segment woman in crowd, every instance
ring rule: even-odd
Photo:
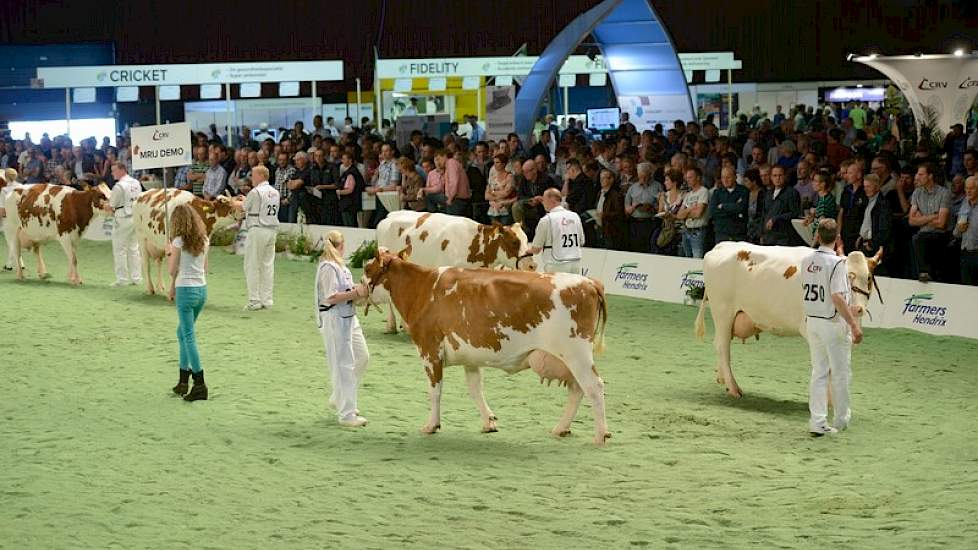
[[[682,207],[684,195],[681,189],[684,174],[677,170],[670,169],[665,171],[665,191],[659,194],[658,201],[658,214],[662,219],[662,225],[652,234],[652,253],[673,256],[678,256],[678,247],[680,240],[680,233],[681,221],[674,216]]]
[[[760,172],[757,168],[748,169],[744,176],[745,185],[749,191],[748,212],[748,220],[747,241],[756,244],[760,244],[760,237],[763,231],[764,219],[764,200],[765,190]]]
[[[248,155],[246,151],[239,149],[234,153],[235,166],[230,175],[228,182],[232,190],[237,194],[242,194],[246,195],[250,190],[250,185],[248,189],[243,189],[244,185],[243,180],[250,178],[251,168],[248,162]]]
[[[317,271],[315,294],[318,324],[325,348],[326,359],[330,369],[332,390],[328,403],[337,411],[339,424],[346,427],[360,427],[366,425],[367,420],[358,413],[357,393],[368,363],[369,355],[364,336],[355,312],[353,301],[368,294],[368,290],[363,284],[355,285],[351,273],[344,263],[344,239],[341,231],[329,231]]]
[[[205,382],[195,335],[195,323],[207,299],[206,273],[208,266],[207,255],[209,244],[204,224],[198,214],[186,203],[175,207],[171,216],[170,230],[173,238],[167,249],[171,279],[168,299],[175,300],[179,323],[177,331],[180,352],[179,381],[172,391],[188,401],[208,399],[208,389]],[[192,375],[194,384],[188,393],[188,380]]]
[[[493,166],[489,176],[485,194],[485,199],[489,202],[488,215],[491,220],[502,224],[512,224],[511,205],[517,200],[517,195],[513,175],[506,170],[509,159],[506,154],[496,154],[493,159]]]
[[[602,233],[604,238],[605,248],[613,250],[628,250],[628,240],[627,219],[624,209],[624,196],[620,190],[614,173],[607,169],[602,169],[599,176],[600,190],[597,206],[601,219]]]
[[[838,205],[832,192],[832,187],[830,183],[830,172],[819,170],[814,176],[814,186],[817,196],[813,210],[808,218],[808,223],[813,225],[813,233],[820,219],[826,218],[837,219],[838,215]]]
[[[419,190],[425,186],[421,176],[418,172],[414,163],[408,156],[403,156],[398,159],[397,164],[398,170],[401,175],[400,198],[403,208],[415,211],[424,211],[424,200],[416,200]]]

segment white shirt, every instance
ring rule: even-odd
[[[250,191],[246,198],[244,207],[247,218],[247,228],[260,227],[277,228],[279,224],[278,213],[280,202],[280,193],[265,180]]]
[[[326,301],[329,296],[341,292],[347,292],[353,289],[354,285],[352,275],[348,268],[339,265],[331,261],[320,261],[317,271],[315,294],[316,318],[321,329],[322,325],[322,315],[327,314],[337,315],[342,318],[349,318],[355,316],[355,309],[352,302],[340,302],[330,306]],[[328,307],[328,311],[321,311],[322,307]]]
[[[551,210],[548,214],[539,220],[533,242],[533,246],[549,250],[545,255],[546,261],[555,263],[559,263],[580,260],[582,256],[581,248],[584,243],[584,235],[583,226],[579,217],[575,212],[569,211],[560,205]]]
[[[183,241],[182,237],[175,237],[172,242],[173,246],[181,251],[180,258],[179,270],[175,284],[176,287],[195,287],[206,286],[206,272],[205,268],[206,258],[209,246],[209,240],[205,242],[205,248],[199,256],[193,256],[188,252],[183,251]]]
[[[115,184],[110,195],[110,205],[114,211],[115,219],[132,218],[132,206],[142,192],[142,187],[138,180],[128,175],[126,175]]]
[[[836,255],[830,247],[822,246],[812,253],[802,262],[803,288],[802,295],[806,316],[826,319],[836,319],[837,313],[834,303],[831,298],[832,294],[842,294],[847,304],[850,302],[850,293],[847,268],[845,258]]]
[[[880,195],[880,193],[878,193],[871,198],[870,198],[868,203],[864,212],[864,218],[861,225],[859,235],[865,240],[872,240],[872,213],[875,206]]]

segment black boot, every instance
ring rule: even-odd
[[[180,396],[187,394],[188,390],[188,381],[192,372],[188,370],[179,369],[179,381],[177,385],[172,388],[173,393]]]
[[[192,373],[194,383],[192,389],[183,398],[188,401],[207,400],[208,396],[208,390],[204,381],[204,374],[202,370],[201,371]]]

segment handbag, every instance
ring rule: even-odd
[[[667,219],[662,225],[662,226],[656,240],[656,245],[662,249],[672,243],[676,236],[676,224]]]

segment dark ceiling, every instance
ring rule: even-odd
[[[360,2],[148,0],[5,0],[0,3],[0,43],[113,42],[118,63],[142,64],[222,61],[344,59],[348,82],[335,84],[335,91],[350,89],[354,77],[360,77],[370,87],[374,46],[383,58],[510,55],[525,42],[531,54],[538,54],[558,31],[583,10],[597,4],[599,0],[365,0]],[[681,52],[732,50],[745,64],[735,81],[792,81],[880,77],[871,70],[845,61],[846,53],[875,50],[886,53],[947,52],[960,45],[978,50],[978,1],[924,0],[652,0]]]

